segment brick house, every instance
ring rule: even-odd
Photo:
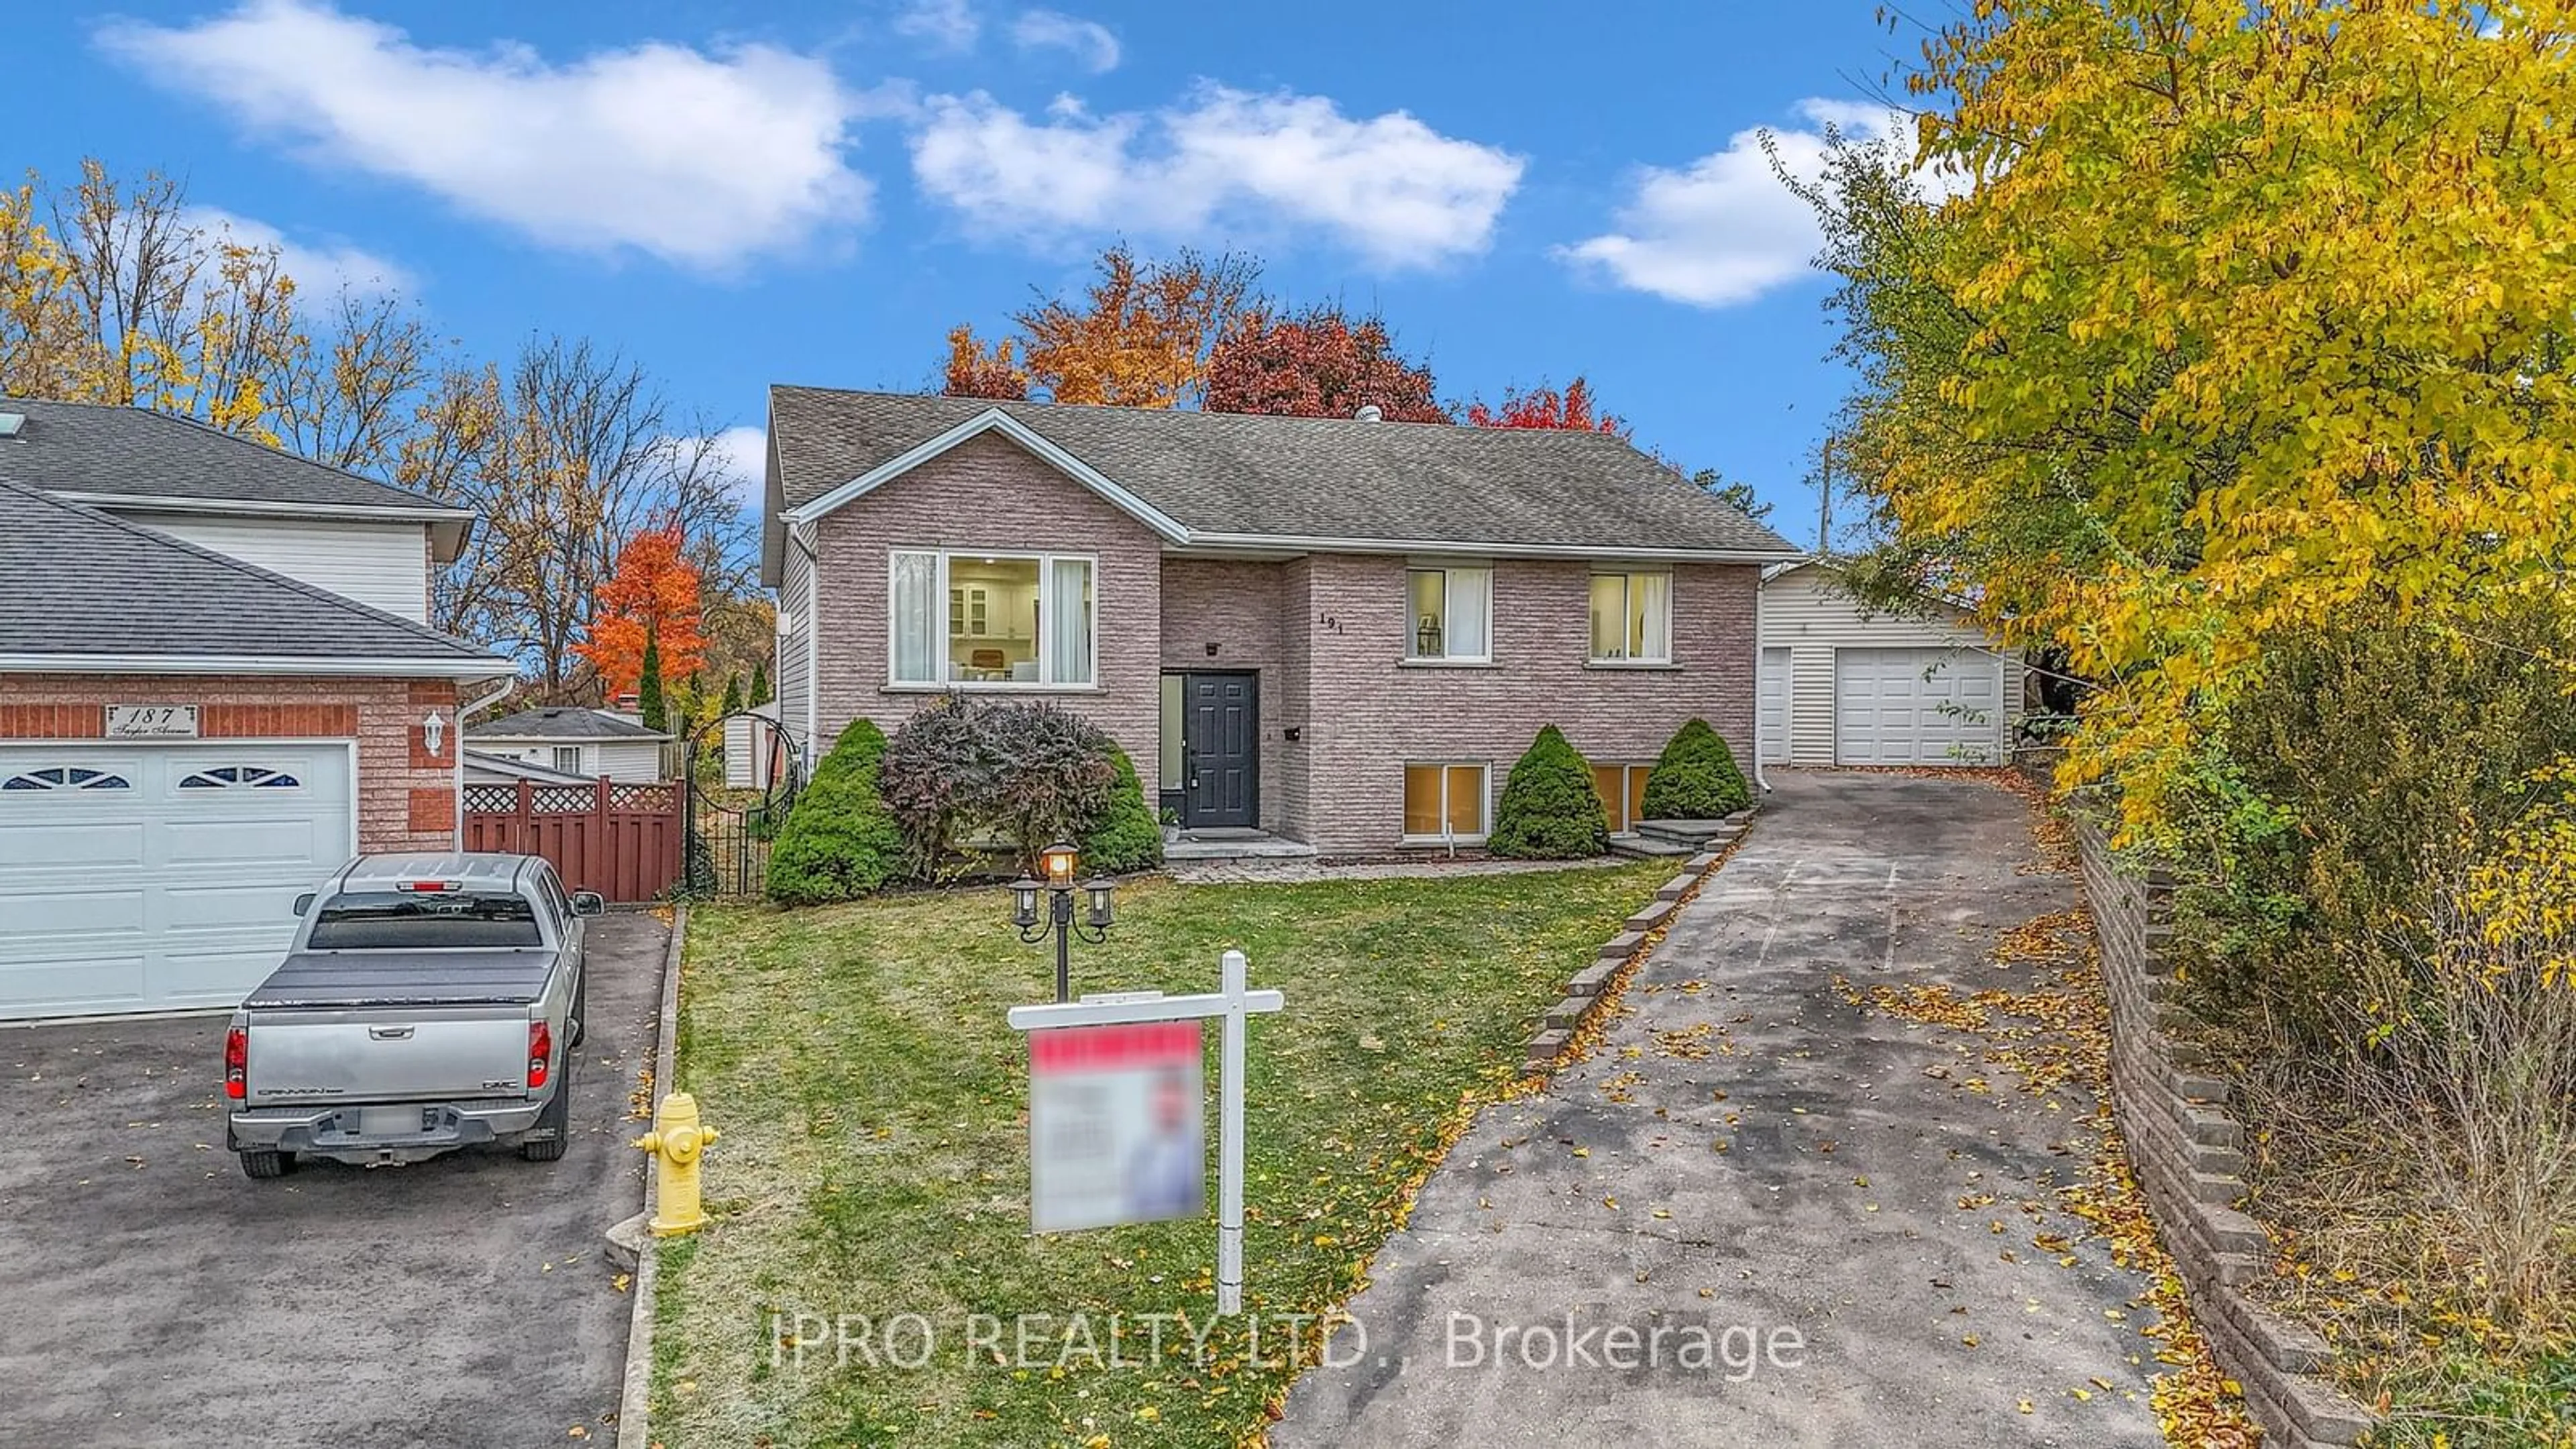
[[[428,568],[460,543],[470,515],[184,421],[137,410],[0,399],[0,1019],[232,1005],[273,966],[292,926],[291,901],[356,852],[452,852],[459,843],[460,692],[513,675],[513,663],[426,627]]]
[[[1593,434],[1017,403],[778,386],[771,389],[763,577],[780,591],[777,675],[783,728],[811,751],[862,715],[890,729],[944,690],[1051,699],[1093,717],[1128,751],[1169,817],[1202,832],[1264,831],[1332,854],[1482,842],[1505,774],[1540,726],[1556,723],[1594,766],[1617,829],[1626,825],[1647,766],[1679,725],[1701,715],[1753,761],[1760,573],[1798,550],[1620,439]]]

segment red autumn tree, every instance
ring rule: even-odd
[[[950,353],[945,370],[943,391],[947,396],[1026,401],[1029,390],[1029,377],[1014,359],[1015,342],[1006,338],[988,347],[976,337],[970,325],[960,324],[948,334]]]
[[[1209,361],[1205,408],[1209,411],[1311,417],[1350,417],[1361,405],[1376,405],[1388,421],[1449,423],[1454,419],[1433,397],[1434,383],[1430,368],[1409,362],[1395,350],[1383,320],[1373,315],[1354,322],[1336,305],[1322,304],[1294,316],[1275,316],[1258,307],[1240,315],[1215,345]]]
[[[673,527],[639,532],[620,550],[614,575],[596,590],[587,640],[574,649],[595,668],[609,700],[638,689],[648,635],[656,642],[664,679],[675,681],[693,676],[702,666],[706,642],[701,632],[700,575],[688,559],[680,529]]]
[[[1613,415],[1598,412],[1585,378],[1577,375],[1561,393],[1548,387],[1508,391],[1499,408],[1489,408],[1479,400],[1468,408],[1468,423],[1479,428],[1556,429],[1603,432],[1626,439],[1632,428]]]

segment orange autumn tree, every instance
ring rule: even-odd
[[[614,575],[597,589],[587,640],[573,647],[596,670],[608,700],[639,689],[648,637],[656,644],[663,678],[674,681],[693,676],[702,666],[706,642],[701,632],[700,574],[687,558],[681,530],[669,527],[639,532],[620,550]]]
[[[1598,412],[1586,379],[1577,375],[1561,393],[1543,386],[1524,392],[1509,390],[1500,406],[1490,408],[1480,400],[1472,403],[1467,411],[1468,425],[1481,428],[1595,431],[1627,438],[1631,429],[1617,416]]]

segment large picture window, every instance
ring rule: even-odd
[[[1413,660],[1490,661],[1491,570],[1484,567],[1417,567],[1408,571],[1406,656]]]
[[[1597,662],[1668,663],[1671,657],[1670,638],[1671,575],[1660,572],[1597,573],[1592,577],[1590,611],[1591,636],[1590,657]]]
[[[899,549],[889,556],[890,681],[900,685],[978,688],[1086,687],[1096,682],[1095,562],[1086,556]]]
[[[1482,838],[1487,832],[1487,767],[1482,764],[1437,763],[1405,765],[1404,818],[1403,833],[1409,840],[1424,841]]]

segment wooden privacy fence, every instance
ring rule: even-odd
[[[616,903],[657,901],[681,883],[688,789],[683,784],[619,784],[603,777],[592,784],[541,786],[529,781],[465,786],[464,841],[467,850],[538,855],[553,863],[568,889],[595,891]]]

